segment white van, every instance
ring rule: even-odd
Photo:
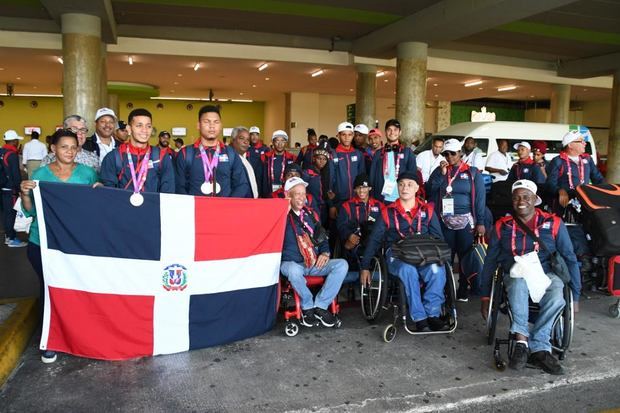
[[[558,155],[562,147],[562,138],[569,130],[579,130],[584,136],[587,142],[586,150],[592,157],[596,164],[597,156],[594,140],[590,132],[586,127],[578,125],[543,123],[501,121],[493,122],[466,122],[455,124],[435,134],[416,149],[417,153],[431,148],[433,137],[438,136],[444,139],[455,138],[462,142],[468,137],[473,137],[477,143],[477,147],[482,151],[485,162],[488,155],[498,150],[497,139],[506,139],[509,143],[509,150],[515,162],[517,159],[516,152],[513,148],[514,144],[523,141],[531,142],[544,139],[547,143],[548,150],[545,158],[549,160]]]

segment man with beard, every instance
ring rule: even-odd
[[[127,125],[124,121],[120,120],[118,123],[114,133],[114,138],[116,147],[120,146],[121,144],[126,142],[128,138],[129,134],[128,130]]]
[[[172,159],[175,154],[175,153],[170,146],[170,141],[171,137],[169,132],[165,131],[161,131],[159,134],[158,139],[158,146],[164,155],[167,155]]]

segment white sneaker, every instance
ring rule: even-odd
[[[45,350],[41,355],[41,361],[46,364],[54,363],[57,359],[57,355],[55,351]]]

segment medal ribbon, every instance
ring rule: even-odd
[[[396,145],[393,145],[398,147],[398,148],[395,152],[392,148],[392,152],[394,153],[395,171],[395,175],[397,179],[399,175],[400,163],[400,146]],[[384,148],[383,153],[383,175],[388,177],[389,171],[388,158],[387,153]]]
[[[464,171],[463,165],[466,165],[462,160],[455,174],[451,177],[450,176],[450,168],[448,168],[447,173],[447,187],[451,187],[453,182],[459,174],[463,168]]]
[[[511,238],[511,247],[513,256],[515,256],[519,255],[516,251],[516,229],[517,225],[516,222],[513,222]],[[540,238],[539,231],[537,225],[534,226],[534,231],[533,231],[538,238]],[[534,242],[534,251],[538,252],[539,250],[539,246],[537,242]],[[536,214],[534,218],[536,224],[537,220],[538,214]],[[527,233],[524,233],[524,240],[526,236],[527,238]],[[525,252],[525,248],[524,250],[523,248],[521,256]],[[517,219],[519,218],[515,218],[513,219]],[[524,244],[525,246],[525,241]]]
[[[579,185],[584,184],[585,178],[585,167],[583,163],[583,158],[579,157],[577,164],[577,166],[579,177]],[[570,189],[575,189],[572,177],[571,160],[566,156],[567,171],[569,184]]]
[[[269,162],[270,164],[270,180],[272,185],[274,184],[274,180],[275,180],[274,176],[275,174],[274,170],[275,158],[277,156],[274,152],[273,156]],[[282,155],[282,166],[279,179],[280,183],[284,183],[282,181],[284,176],[284,172],[286,159],[285,160],[284,152]]]
[[[138,167],[139,171],[136,176],[136,169],[134,166],[133,160],[129,148],[128,144],[126,152],[134,190],[134,193],[142,192],[146,179],[148,171],[148,162],[150,158],[150,148],[148,149]]]
[[[219,161],[219,157],[220,151],[218,146],[214,153],[210,159],[204,148],[202,144],[199,145],[200,150],[200,154],[202,162],[205,180],[205,182],[211,182],[213,174],[213,170],[217,167]]]
[[[421,224],[422,226],[421,214],[422,206],[419,206],[416,215],[409,220],[406,213],[404,215],[400,214],[410,225],[409,230],[409,234],[413,234],[412,227],[413,221],[414,223],[415,218],[418,218],[417,229],[416,235],[421,233]],[[397,209],[394,207],[394,213],[395,227],[401,238],[407,238],[400,230],[400,226],[397,213]]]
[[[303,207],[300,211],[300,220],[303,225],[310,234],[311,235],[313,235],[314,231],[311,226],[307,224],[304,220],[304,217],[305,213]]]

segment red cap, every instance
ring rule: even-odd
[[[382,137],[382,133],[380,129],[376,128],[374,128],[369,131],[368,136],[374,135],[378,135],[378,136]]]
[[[546,154],[547,150],[547,145],[545,141],[534,141],[532,144],[532,149],[533,151],[538,150],[543,154]]]

